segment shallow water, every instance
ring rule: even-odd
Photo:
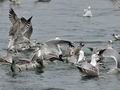
[[[47,3],[35,3],[34,0],[20,0],[22,5],[18,6],[10,5],[9,1],[5,0],[5,1],[0,3],[0,54],[4,54],[5,53],[4,49],[7,47],[8,41],[8,34],[11,23],[10,22],[8,16],[9,7],[13,7],[15,11],[18,15],[19,17],[23,16],[27,18],[31,16],[33,16],[32,22],[34,30],[34,32],[32,36],[32,39],[36,39],[41,42],[54,38],[57,36],[61,38],[73,41],[108,41],[109,39],[113,39],[111,35],[113,34],[111,33],[120,33],[120,11],[116,6],[115,8],[110,0],[52,0],[51,2]],[[37,74],[33,71],[24,72],[17,74],[19,75],[15,78],[10,78],[12,77],[7,74],[8,70],[3,66],[1,66],[0,71],[0,90],[119,90],[120,86],[120,76],[119,74],[115,75],[109,75],[106,71],[100,72],[100,77],[91,79],[81,78],[80,74],[76,68],[74,68],[67,64],[60,63],[58,64],[51,64],[46,68],[44,73],[39,75],[40,74]],[[91,5],[93,14],[93,18],[86,18],[82,17],[84,7],[85,8],[89,6],[87,5]],[[98,46],[105,45],[105,43],[91,43],[86,45],[90,46]],[[119,46],[120,42],[119,41],[114,43],[114,48],[116,48],[119,52],[120,50]]]

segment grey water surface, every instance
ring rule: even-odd
[[[19,6],[15,5],[10,5],[10,2],[7,0],[3,0],[5,1],[0,2],[0,55],[4,54],[8,44],[8,33],[10,29],[11,23],[9,20],[8,16],[9,8],[12,6],[19,17],[25,16],[24,17],[28,18],[31,16],[33,16],[32,22],[34,31],[31,39],[35,39],[39,41],[39,42],[43,42],[56,37],[56,36],[65,39],[73,41],[108,41],[109,39],[113,39],[112,34],[113,33],[119,33],[120,35],[120,9],[113,5],[111,1],[112,0],[52,0],[48,3],[44,3],[40,2],[38,3],[34,1],[36,0],[20,0],[21,4]],[[0,90],[120,90],[120,76],[119,74],[111,75],[107,73],[107,70],[105,71],[100,72],[100,77],[98,78],[87,79],[81,77],[79,71],[71,66],[67,64],[59,62],[60,63],[53,63],[49,65],[46,68],[44,73],[40,74],[36,74],[35,71],[27,71],[19,73],[16,77],[17,78],[13,78],[7,74],[8,72],[4,65],[0,65]],[[93,17],[89,18],[85,17],[82,17],[83,13],[83,9],[88,7],[90,5],[92,8]],[[114,48],[116,48],[119,52],[120,50],[120,41],[116,41],[114,44]],[[100,46],[105,45],[105,43],[89,43],[88,46]],[[108,64],[109,64],[106,60],[106,68]],[[112,60],[111,63],[113,63]]]

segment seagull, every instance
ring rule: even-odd
[[[93,52],[91,56],[91,60],[92,61],[88,62],[84,55],[83,50],[82,52],[80,51],[82,53],[78,53],[80,54],[78,60],[78,61],[75,65],[76,67],[77,65],[77,67],[82,74],[86,76],[94,77],[99,76],[99,64],[96,62],[98,61],[100,57],[99,57],[102,53],[103,55],[104,50],[99,50],[101,51],[98,51],[94,53]]]
[[[77,67],[82,74],[86,76],[90,76],[94,77],[99,76],[99,70],[96,60],[98,59],[98,55],[96,54],[92,54],[91,58],[91,62],[89,64],[87,61],[82,63],[83,64],[79,66],[78,64]]]
[[[11,8],[9,11],[9,18],[12,24],[12,27],[10,28],[9,35],[10,36],[14,37],[16,39],[19,34],[19,37],[22,33],[23,35],[25,31],[29,31],[29,28],[31,32],[32,30],[32,26],[31,22],[32,16],[27,20],[23,17],[19,18],[17,16],[13,9]]]
[[[84,47],[84,43],[80,42],[80,45],[76,48],[71,48],[71,54],[70,55],[72,56],[68,57],[68,62],[72,63],[70,64],[75,64],[80,63],[85,59],[84,52],[82,49]]]
[[[46,47],[48,51],[55,52],[57,52],[59,54],[63,54],[64,57],[67,53],[65,53],[70,51],[67,49],[74,48],[74,46],[72,42],[67,40],[57,39],[58,40],[54,39],[56,40],[50,40],[46,42],[45,41],[44,47]],[[68,50],[68,51],[67,52],[67,50]]]
[[[70,48],[75,46],[72,44],[72,42],[65,40],[57,39],[53,39],[55,40],[50,40],[44,43],[43,44],[37,51],[33,57],[35,57],[32,59],[34,60],[34,58],[38,58],[41,60],[47,60],[52,61],[56,60],[63,61],[62,57],[65,56],[62,50],[64,47]]]
[[[120,57],[118,52],[112,47],[112,42],[113,44],[112,40],[109,40],[108,45],[108,46],[105,50],[104,48],[103,57],[106,57],[113,58],[113,61],[114,59],[116,64],[115,67],[110,71],[113,72],[115,71],[120,72]]]
[[[89,47],[87,48],[91,50],[90,51],[93,53],[91,54],[97,53],[105,49],[105,47],[98,47],[100,48],[94,47]],[[100,63],[102,62],[104,58],[102,54],[103,53],[99,53],[99,58],[97,62],[101,62]]]
[[[86,61],[81,64],[83,65],[76,64],[78,65],[76,65],[79,70],[83,75],[91,77],[98,77],[99,75],[99,68],[97,63],[97,59],[99,59],[99,56],[96,54],[92,54],[91,58],[91,62],[89,63]]]
[[[35,61],[31,61],[31,59],[19,58],[15,58],[12,56],[11,55],[12,62],[8,63],[10,64],[10,69],[13,77],[17,75],[16,74],[22,71],[31,70],[37,69],[39,66],[39,72],[42,73],[43,71],[44,66],[41,64],[39,64]]]
[[[114,34],[112,35],[115,39],[116,40],[120,40],[120,35],[118,34]]]
[[[17,16],[13,9],[11,8],[9,11],[9,18],[12,24],[12,28],[11,26],[9,33],[10,40],[8,45],[8,49],[9,47],[10,49],[15,47],[15,45],[19,45],[17,44],[25,42],[30,42],[30,38],[33,31],[32,25],[31,22],[32,17],[30,17],[27,21],[24,17],[18,18]]]
[[[86,17],[92,17],[93,16],[91,10],[91,6],[87,6],[89,7],[86,9],[84,9],[84,13],[83,16]]]
[[[35,61],[33,62],[27,59],[20,59],[19,61],[14,59],[12,59],[12,63],[9,64],[11,64],[10,67],[11,72],[14,74],[18,72],[29,70],[33,70],[34,69],[38,66],[40,67],[40,65],[36,62]],[[42,70],[44,69],[42,68],[38,68]],[[42,67],[42,66],[41,65],[41,67]]]

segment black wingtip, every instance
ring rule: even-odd
[[[11,14],[15,13],[12,7],[11,9],[10,7],[9,12]]]
[[[26,23],[27,21],[23,16],[21,19],[22,23]]]
[[[92,52],[93,52],[93,48],[91,47],[86,47]]]
[[[31,20],[33,16],[32,16],[26,21],[31,22]]]
[[[102,55],[106,49],[103,49],[99,51],[98,55]]]

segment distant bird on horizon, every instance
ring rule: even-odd
[[[89,7],[86,9],[84,9],[84,13],[83,16],[86,17],[92,17],[93,16],[91,10],[91,6],[87,6]]]

